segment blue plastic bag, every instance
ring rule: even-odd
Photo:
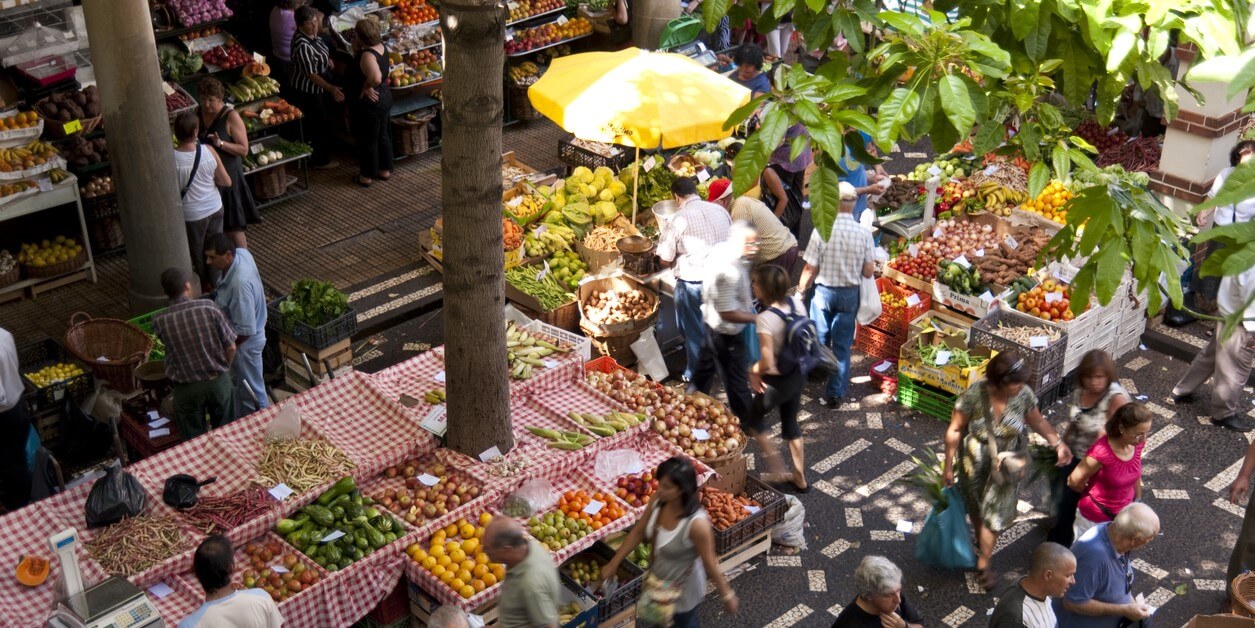
[[[946,503],[943,510],[938,504],[928,516],[916,544],[916,558],[925,564],[950,569],[972,569],[976,563],[976,556],[969,536],[967,517],[961,496],[953,486],[943,489],[942,497]]]
[[[33,426],[31,426],[28,433],[28,437],[26,445],[26,457],[28,468],[33,471],[34,470],[36,453],[42,445],[41,441],[37,432]]]
[[[742,338],[746,345],[749,364],[757,363],[761,358],[760,342],[755,324],[751,323],[745,325],[741,333]]]

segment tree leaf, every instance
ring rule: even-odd
[[[901,133],[903,126],[915,117],[918,110],[920,97],[918,93],[911,91],[906,88],[899,88],[894,90],[880,106],[878,112],[879,118],[876,131],[876,141],[882,146],[891,145]]]
[[[826,4],[826,0],[806,0],[806,5],[812,12],[816,13],[820,13],[824,8]]]
[[[845,126],[857,129],[872,135],[876,132],[876,122],[872,117],[861,111],[854,109],[840,109],[832,114],[832,120]]]
[[[840,105],[846,101],[853,99],[866,93],[866,89],[860,86],[847,83],[837,83],[826,89],[823,98],[825,102],[835,105]]]
[[[1255,222],[1241,222],[1222,226],[1215,226],[1198,234],[1191,239],[1191,244],[1198,244],[1219,238],[1230,238],[1236,242],[1245,244],[1246,243],[1255,242]]]
[[[1106,62],[1106,67],[1107,71],[1114,71],[1119,68],[1133,51],[1138,37],[1138,33],[1126,30],[1119,30],[1113,38],[1111,46],[1107,53]]]
[[[789,126],[790,122],[784,108],[772,108],[764,115],[761,126],[754,136],[761,136],[764,144],[764,149],[769,153],[779,146],[783,140]]]
[[[1209,59],[1191,67],[1186,77],[1189,81],[1223,83],[1229,85],[1228,95],[1229,99],[1255,86],[1255,47],[1246,50],[1235,56],[1227,56]]]
[[[728,10],[732,4],[732,0],[704,0],[701,6],[703,20],[706,31],[713,33],[717,31],[718,23],[728,12]]]
[[[1227,177],[1217,195],[1196,207],[1194,211],[1198,212],[1211,208],[1223,205],[1230,205],[1238,203],[1255,196],[1255,161],[1249,161],[1238,165],[1234,171]]]
[[[983,125],[979,128],[973,143],[973,154],[980,155],[987,154],[993,151],[1001,145],[1005,137],[1005,129],[1002,124],[992,121],[988,121],[989,123]]]
[[[1089,297],[1092,292],[1096,274],[1096,262],[1091,258],[1079,269],[1071,284],[1071,297],[1070,308],[1075,316],[1080,316],[1089,302]]]
[[[938,84],[941,105],[946,116],[960,136],[966,136],[971,130],[976,118],[976,113],[967,86],[958,76],[951,74],[943,77]]]
[[[839,206],[839,177],[829,159],[824,158],[811,176],[809,182],[809,195],[814,226],[824,241],[828,240]]]
[[[1097,169],[1092,160],[1083,152],[1076,148],[1068,149],[1068,154],[1072,163],[1076,166],[1082,169],[1092,171],[1097,170]]]
[[[1071,169],[1071,161],[1067,149],[1061,144],[1055,146],[1052,152],[1052,163],[1055,173],[1055,177],[1062,181],[1069,177]]]
[[[1028,194],[1030,198],[1036,198],[1050,181],[1050,172],[1048,167],[1042,162],[1038,162],[1033,164],[1029,172],[1028,179]]]
[[[810,126],[815,126],[822,123],[823,117],[816,103],[805,98],[794,101],[792,109],[793,114],[805,125]]]
[[[1065,98],[1070,102],[1084,102],[1088,96],[1089,89],[1093,81],[1090,61],[1074,40],[1065,40],[1060,44],[1059,57],[1062,63],[1061,68],[1063,83],[1062,87]]]
[[[1034,61],[1038,61],[1046,55],[1048,50],[1052,28],[1052,21],[1049,16],[1043,16],[1038,21],[1035,27],[1024,40],[1024,49],[1029,58]]]
[[[1105,306],[1109,304],[1124,277],[1124,273],[1127,267],[1126,255],[1127,249],[1124,239],[1115,238],[1103,246],[1097,257],[1097,268],[1095,278],[1095,292],[1101,305]]]
[[[923,31],[924,25],[921,19],[914,15],[897,11],[882,11],[877,14],[878,18],[890,27],[904,33],[916,36],[920,36]]]
[[[1038,123],[1032,120],[1025,120],[1020,127],[1015,139],[1019,144],[1024,153],[1024,156],[1030,161],[1038,161],[1041,157],[1041,143],[1042,132]]]
[[[792,161],[797,160],[804,150],[808,149],[809,143],[809,138],[805,134],[794,137],[790,142],[789,160]]]
[[[779,20],[792,11],[796,3],[796,0],[773,0],[772,5],[772,14],[775,19]]]
[[[806,127],[812,139],[824,153],[838,163],[843,157],[843,143],[841,134],[834,123],[829,120],[823,120],[819,125]]]
[[[839,8],[832,13],[832,22],[834,30],[842,34],[856,53],[862,52],[864,47],[864,40],[861,23],[858,16],[854,12],[844,8]]]
[[[937,108],[933,117],[933,124],[930,133],[930,138],[934,150],[939,154],[943,154],[951,151],[961,138],[945,114],[943,109]]]
[[[863,137],[858,131],[852,130],[846,132],[843,137],[845,147],[852,158],[865,165],[874,165],[887,161],[883,158],[879,158],[871,154],[866,147]]]
[[[1038,17],[1040,6],[1040,0],[1012,0],[1010,21],[1013,34],[1017,40],[1024,40],[1036,29],[1039,21]]]
[[[727,131],[738,126],[747,120],[762,104],[767,98],[768,94],[763,94],[753,98],[747,103],[733,111],[723,126],[723,130]]]

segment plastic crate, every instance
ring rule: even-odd
[[[357,316],[355,310],[351,307],[341,316],[318,327],[313,327],[301,321],[296,321],[290,331],[287,327],[279,307],[287,295],[268,302],[268,314],[266,328],[278,333],[287,335],[298,342],[316,350],[324,349],[340,341],[350,337],[357,331]]]
[[[896,395],[897,389],[897,364],[896,360],[886,359],[876,360],[869,369],[869,375],[871,379],[882,393],[891,396]]]
[[[539,333],[561,341],[573,347],[573,349],[582,359],[586,364],[592,357],[592,343],[587,337],[550,325],[539,320],[534,320],[523,328],[527,330]]]
[[[789,505],[782,494],[767,485],[757,478],[747,475],[745,493],[761,505],[760,511],[724,530],[715,529],[715,546],[716,554],[721,556],[729,553],[750,542],[783,519]]]
[[[1072,376],[1065,376],[1058,384],[1045,391],[1034,391],[1038,400],[1038,409],[1045,411],[1058,403],[1067,399],[1071,394],[1074,386]]]
[[[940,390],[915,381],[904,375],[899,374],[897,392],[898,400],[901,405],[942,421],[949,422],[957,395]]]
[[[1059,382],[1064,374],[1063,369],[1068,343],[1068,333],[1060,326],[1008,308],[1000,308],[973,325],[971,335],[973,345],[986,346],[1000,352],[1006,351],[1024,358],[1030,374],[1027,384],[1034,390],[1048,390]],[[1016,343],[997,334],[995,330],[1003,323],[1013,325],[1021,325],[1051,328],[1059,332],[1060,338],[1044,348],[1036,349]]]
[[[27,408],[32,414],[59,406],[67,396],[79,402],[94,390],[92,371],[80,361],[76,359],[63,347],[51,338],[45,338],[25,345],[18,349],[18,359],[22,380],[34,392],[26,397]],[[57,363],[75,364],[83,370],[82,374],[41,388],[28,378],[27,374]]]
[[[128,320],[127,322],[137,327],[146,333],[150,334],[154,334],[153,321],[156,316],[166,311],[167,308],[161,308]]]
[[[895,360],[899,357],[899,353],[907,337],[891,334],[873,327],[863,326],[857,326],[854,344],[855,349],[873,358]]]
[[[621,147],[616,147],[619,153],[609,157],[600,155],[573,143],[574,136],[559,141],[559,160],[573,168],[582,166],[592,169],[604,166],[616,171],[620,170],[631,162],[632,154]]]
[[[914,295],[917,300],[914,305],[908,305],[904,307],[896,307],[882,306],[883,310],[881,315],[869,324],[869,326],[890,334],[906,338],[911,322],[931,309],[932,305],[932,298],[930,294],[901,286],[892,280],[882,277],[876,280],[878,291],[882,294],[888,293],[907,299]]]
[[[644,570],[629,560],[623,560],[616,575],[620,577],[619,585],[612,594],[600,598],[597,603],[597,618],[603,621],[634,605],[640,596],[643,583]],[[587,549],[574,556],[569,560],[585,559],[592,558],[603,567],[613,559],[616,550],[599,540]],[[564,579],[568,579],[578,590],[592,596],[593,592],[583,587],[569,578],[564,570],[560,570]]]

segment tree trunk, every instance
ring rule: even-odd
[[[503,310],[504,304],[503,236],[501,226],[501,135],[503,111],[504,7],[487,0],[441,2],[445,55],[442,155],[442,173],[445,352],[448,400],[447,446],[474,457],[495,445],[503,454],[513,448]]]

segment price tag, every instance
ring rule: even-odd
[[[345,536],[345,532],[338,530],[336,530],[331,532],[325,536],[319,541],[322,543],[326,543],[334,541]]]
[[[913,528],[913,523],[909,521],[905,520],[899,520],[896,526],[896,531],[903,534],[907,534],[912,532]]]
[[[558,360],[548,359],[542,359],[543,367],[549,369],[556,368],[559,364]]]
[[[512,1],[507,3],[508,8],[510,12],[516,11],[519,7],[519,5],[515,2]]]
[[[535,277],[536,281],[541,281],[549,274],[551,270],[546,260],[542,262],[543,268],[542,270],[538,271]]]
[[[288,569],[282,565],[275,565],[270,567],[271,571],[280,574],[287,573]]]
[[[985,255],[985,250],[982,248],[975,250],[974,255],[976,257],[984,257]]]
[[[1066,283],[1071,283],[1079,270],[1065,263],[1063,264],[1058,264],[1055,272],[1059,279],[1063,280]]]
[[[1113,136],[1118,133],[1119,133],[1120,129],[1116,126],[1112,126],[1107,132],[1107,135],[1112,136]]]
[[[174,95],[176,92],[175,88],[168,82],[163,82],[162,86],[164,93],[168,96]]]
[[[255,62],[259,64],[265,64],[265,57],[259,53],[255,52],[252,53],[252,57]]]
[[[565,15],[561,15],[557,18],[556,23],[560,25],[564,25],[569,21],[566,17]]]
[[[929,175],[935,176],[939,175],[942,171],[938,166],[934,165],[927,169]]]
[[[920,304],[920,299],[918,295],[912,292],[906,299],[906,304],[910,307],[914,307]]]
[[[431,475],[427,473],[423,473],[416,478],[421,483],[426,486],[434,486],[439,482],[439,478]]]
[[[874,368],[875,371],[882,373],[887,372],[891,367],[893,363],[886,361],[880,361]]]
[[[405,407],[409,408],[416,407],[420,402],[419,400],[413,397],[406,394],[402,394],[399,399],[399,402]]]
[[[68,135],[82,131],[82,125],[81,120],[73,120],[63,125],[64,134]]]
[[[994,296],[988,289],[979,296],[979,297],[987,306],[992,303],[994,299]]]
[[[1034,336],[1029,339],[1030,348],[1038,349],[1047,347],[1049,343],[1049,338],[1046,336]]]
[[[969,260],[968,262],[965,255],[961,255],[953,260],[957,264],[961,266],[966,269],[971,267]]]
[[[743,508],[752,515],[758,513],[762,508],[750,505],[745,504],[747,505],[743,505]]]
[[[985,176],[991,176],[998,171],[999,167],[995,165],[992,165],[987,167],[982,171]]]
[[[692,435],[695,440],[702,441],[706,441],[710,439],[710,436],[707,430],[698,428],[694,428],[692,431]]]
[[[157,429],[163,427],[171,421],[167,418],[161,418],[157,420],[148,423],[149,429]]]
[[[259,143],[255,143],[250,145],[249,150],[250,150],[250,154],[255,155],[260,153],[264,150],[264,146]]]
[[[936,353],[935,360],[935,366],[942,366],[947,365],[951,356],[951,352],[947,350],[941,350]]]
[[[163,582],[156,583],[158,584],[153,585],[147,589],[148,593],[156,599],[161,599],[173,593],[173,589],[168,585]]]
[[[908,247],[908,251],[911,257],[918,257],[919,251],[918,245],[914,244],[910,244]]]
[[[169,436],[171,432],[169,428],[160,428],[162,429],[150,430],[149,433],[149,438],[154,439]]]
[[[447,408],[443,404],[432,409],[420,423],[420,427],[427,430],[438,437],[443,437],[447,429]]]
[[[146,413],[150,421],[154,421],[160,418],[160,413],[156,410],[151,410]]]
[[[944,235],[944,231],[939,228],[934,228],[932,233],[932,237],[936,239],[942,238]]]
[[[294,491],[284,483],[281,483],[267,490],[277,501],[282,501],[293,494]]]
[[[513,29],[506,29],[505,34],[505,41],[513,41],[514,37],[514,33]]]
[[[1013,250],[1018,249],[1019,244],[1017,240],[1008,233],[1004,238],[1003,242],[1009,248]]]
[[[643,162],[642,167],[644,171],[648,173],[656,166],[656,160],[654,156],[651,156]]]
[[[440,383],[444,383],[446,380],[446,373],[442,370],[433,376],[433,380]]]
[[[502,455],[498,447],[494,445],[480,454],[479,457],[482,462],[487,462],[492,459]]]
[[[53,186],[50,180],[46,178],[42,178],[38,180],[38,187],[41,192],[47,192],[52,190]]]
[[[583,512],[590,515],[595,515],[605,506],[604,502],[599,501],[595,500],[591,500],[589,504],[583,508]]]
[[[704,170],[699,171],[696,176],[699,182],[704,182],[710,179],[710,175],[707,170],[703,169]]]
[[[1058,302],[1062,301],[1063,297],[1061,293],[1052,291],[1045,294],[1044,298],[1045,302],[1049,303]]]

